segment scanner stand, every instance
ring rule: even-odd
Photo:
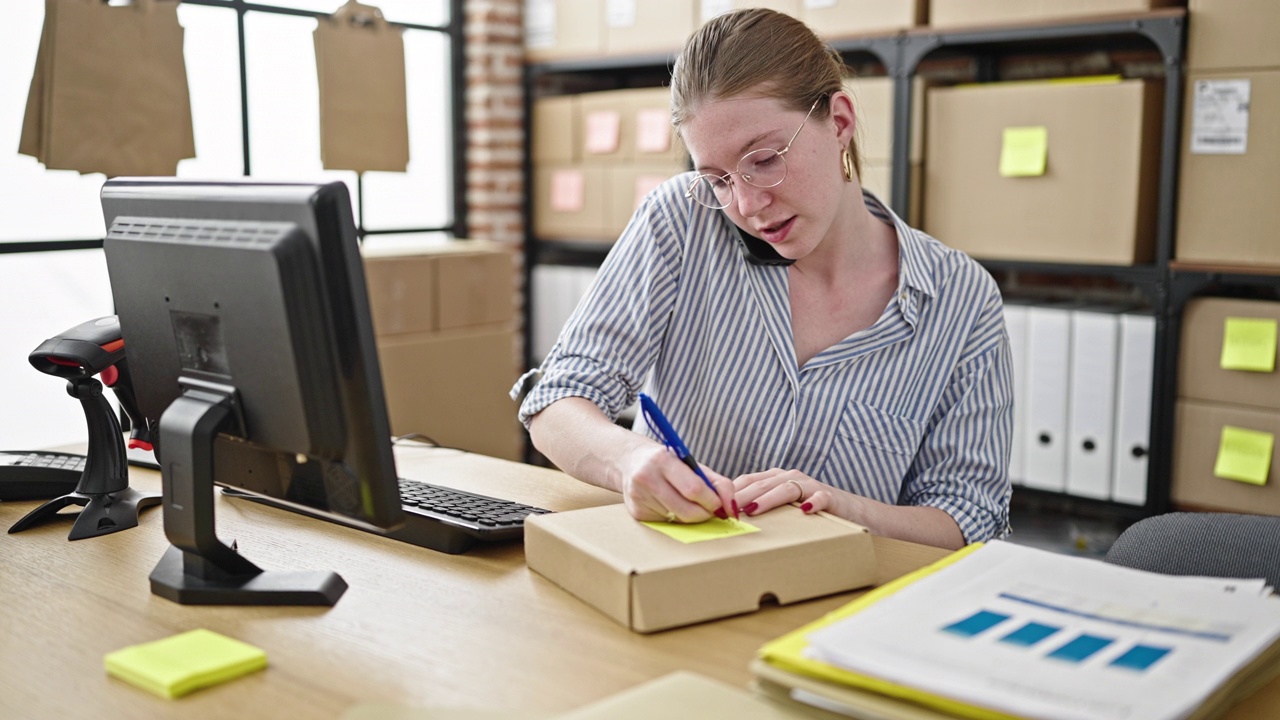
[[[150,575],[152,593],[181,604],[198,605],[334,605],[348,587],[344,580],[334,572],[280,572],[263,570],[217,539],[215,525],[213,466],[214,442],[220,431],[243,431],[234,387],[187,378],[179,379],[184,391],[165,411],[159,424],[163,486],[165,534],[172,544]]]
[[[138,526],[140,511],[161,502],[161,496],[138,491],[129,487],[127,459],[120,424],[104,396],[102,383],[92,377],[75,377],[68,380],[67,392],[81,402],[88,427],[88,449],[85,467],[74,492],[45,502],[11,526],[8,533],[17,533],[58,517],[60,509],[72,505],[83,506],[69,532],[69,541],[104,535]]]

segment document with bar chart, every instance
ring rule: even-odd
[[[1280,600],[1264,596],[1263,582],[1166,576],[995,541],[866,608],[809,635],[808,656],[831,665],[966,703],[1022,717],[1073,720],[1131,720],[1185,718],[1194,712],[1210,694],[1280,637]]]

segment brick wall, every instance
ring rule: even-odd
[[[524,135],[521,73],[523,54],[520,0],[465,0],[466,72],[467,174],[466,178],[469,237],[520,244],[523,240],[523,180],[521,167]]]

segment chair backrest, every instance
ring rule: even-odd
[[[1265,578],[1270,586],[1280,587],[1280,517],[1204,512],[1178,512],[1146,518],[1134,524],[1120,535],[1104,558],[1105,562],[1166,574],[1237,578]]]

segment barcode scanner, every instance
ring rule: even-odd
[[[98,536],[137,526],[139,511],[160,502],[161,495],[142,493],[129,487],[127,461],[120,423],[103,395],[103,384],[112,388],[132,423],[130,446],[150,448],[152,441],[151,425],[139,412],[125,356],[125,345],[117,316],[112,315],[85,322],[44,341],[27,357],[34,368],[44,373],[66,379],[68,393],[80,401],[88,427],[88,450],[84,469],[74,491],[44,503],[13,525],[8,533],[16,533],[57,517],[62,508],[72,504],[85,506],[75,519],[69,540]]]
[[[154,437],[152,423],[143,416],[138,407],[125,351],[125,346],[117,316],[112,315],[85,322],[41,343],[29,356],[29,362],[39,371],[69,380],[100,375],[102,384],[112,389],[131,424],[128,447],[153,451]]]

